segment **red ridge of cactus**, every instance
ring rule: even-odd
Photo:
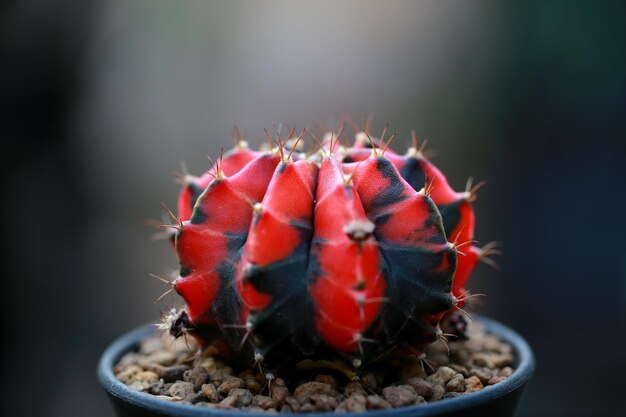
[[[460,192],[455,191],[449,184],[443,173],[424,156],[415,146],[404,155],[399,155],[389,151],[385,152],[385,155],[399,171],[401,175],[416,191],[426,187],[431,187],[429,194],[441,213],[446,234],[449,241],[461,245],[472,244],[460,251],[464,254],[458,257],[458,263],[452,290],[454,297],[461,298],[467,293],[464,287],[470,274],[480,257],[480,249],[474,245],[474,234],[475,218],[473,209],[470,203],[473,197],[471,190]],[[370,157],[371,149],[361,147],[349,153],[349,161],[362,161]]]
[[[304,160],[294,162],[287,160],[280,162],[274,173],[265,196],[256,209],[246,244],[240,273],[237,278],[239,293],[243,302],[245,313],[245,320],[251,324],[257,350],[263,352],[282,340],[287,335],[302,351],[310,351],[313,347],[307,335],[310,331],[312,317],[307,305],[306,294],[307,290],[306,275],[311,235],[313,231],[313,212],[318,166],[312,162]]]
[[[318,185],[315,212],[314,235],[312,243],[311,255],[314,261],[310,263],[311,295],[316,306],[316,327],[322,338],[332,347],[340,351],[353,352],[358,349],[361,338],[378,315],[384,301],[385,283],[382,274],[383,260],[373,235],[374,225],[368,219],[362,204],[350,177],[345,177],[340,164],[333,156],[327,156],[321,163]]]
[[[473,246],[475,221],[474,212],[470,204],[471,195],[468,190],[463,192],[456,192],[449,184],[442,172],[420,153],[413,150],[402,157],[404,163],[400,170],[403,175],[409,181],[413,181],[414,188],[427,186],[425,182],[430,182],[431,190],[430,194],[433,200],[438,207],[442,217],[445,231],[449,241],[459,245],[470,244],[469,249],[462,248],[463,255],[458,257],[458,263],[452,290],[455,297],[460,298],[466,293],[464,286],[471,271],[476,262],[468,253],[477,253],[477,248]]]
[[[216,170],[219,168],[225,177],[230,177],[238,172],[250,162],[261,154],[261,152],[248,149],[247,143],[243,141],[239,141],[235,148],[223,155],[220,161],[216,162],[210,169],[198,177],[189,176],[185,175],[183,180],[185,183],[179,194],[178,203],[178,215],[183,221],[190,220],[194,206],[198,198],[215,177]]]
[[[465,299],[465,283],[481,254],[480,248],[471,245],[474,233],[473,190],[457,192],[450,187],[442,173],[413,146],[404,156],[387,149],[389,144],[362,132],[353,148],[345,149],[330,141],[309,157],[288,151],[280,141],[278,148],[266,153],[237,148],[225,154],[210,172],[185,185],[179,197],[179,215],[184,221],[176,237],[176,249],[181,265],[180,277],[173,283],[187,303],[185,326],[205,344],[222,335],[235,350],[253,352],[256,361],[282,346],[295,346],[306,355],[323,346],[360,359],[375,357],[399,346],[418,351],[441,336],[439,320]],[[296,148],[302,136],[292,139],[290,133],[288,146]]]
[[[176,237],[176,249],[181,266],[180,275],[174,282],[177,291],[187,302],[190,319],[196,324],[204,324],[213,322],[215,317],[213,310],[216,297],[221,290],[227,293],[229,284],[221,276],[227,270],[238,261],[238,252],[245,243],[253,211],[252,202],[262,199],[269,183],[269,177],[280,160],[276,155],[262,154],[248,164],[239,172],[231,177],[215,178],[199,197],[190,220],[184,222]]]
[[[404,343],[422,345],[421,341],[433,341],[437,330],[423,317],[444,313],[455,305],[450,292],[456,261],[456,250],[446,239],[439,213],[434,203],[425,193],[416,191],[405,181],[390,160],[382,156],[373,156],[358,164],[354,173],[355,184],[369,218],[376,224],[374,233],[388,266],[387,278],[391,300],[387,315],[381,318],[388,344],[396,343],[402,333],[407,334]]]

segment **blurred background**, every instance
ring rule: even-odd
[[[626,223],[626,4],[621,1],[589,2],[551,1],[506,2],[492,1],[346,1],[288,2],[6,0],[0,3],[0,128],[2,164],[1,330],[0,381],[2,416],[113,416],[95,377],[98,355],[115,337],[141,323],[155,321],[164,305],[152,303],[163,290],[147,273],[164,274],[177,263],[166,241],[152,241],[153,230],[143,220],[161,217],[161,201],[174,208],[178,189],[171,176],[183,159],[195,174],[209,167],[206,155],[217,156],[221,147],[229,147],[234,124],[245,130],[254,144],[264,128],[283,121],[301,128],[351,115],[357,120],[370,112],[375,133],[388,123],[399,135],[393,146],[403,151],[413,127],[438,152],[434,161],[458,190],[469,175],[489,182],[476,203],[478,240],[504,242],[499,272],[479,265],[469,288],[489,294],[476,311],[502,320],[527,337],[537,354],[538,368],[518,415],[522,416],[613,416],[626,409],[623,380],[626,369]]]

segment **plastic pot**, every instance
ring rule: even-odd
[[[480,316],[477,320],[485,326],[487,332],[498,335],[501,339],[512,345],[516,359],[513,374],[503,381],[476,392],[430,403],[385,410],[374,410],[363,413],[341,413],[345,417],[390,417],[455,416],[470,417],[477,416],[510,417],[514,416],[525,387],[533,375],[535,361],[532,351],[525,340],[514,331],[500,323]],[[105,351],[98,366],[98,377],[110,400],[118,417],[150,417],[154,416],[195,417],[201,416],[246,417],[272,414],[265,414],[226,410],[209,409],[166,401],[130,388],[115,378],[112,370],[114,366],[125,353],[136,350],[140,340],[155,332],[154,325],[145,325],[129,332],[112,343]],[[309,413],[305,416],[328,417],[329,413]]]

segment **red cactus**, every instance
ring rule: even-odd
[[[400,345],[417,351],[441,336],[440,318],[464,302],[466,280],[483,252],[472,244],[475,218],[471,204],[478,186],[459,193],[451,189],[442,173],[425,158],[415,142],[405,156],[396,154],[362,131],[351,149],[340,147],[334,134],[314,153],[308,156],[295,152],[303,135],[289,141],[290,150],[279,140],[276,148],[265,152],[251,150],[242,142],[219,160],[210,171],[197,178],[188,176],[179,198],[178,210],[181,221],[175,244],[180,263],[180,275],[172,284],[187,303],[187,309],[170,318],[171,332],[177,336],[188,331],[205,344],[223,336],[234,350],[250,351],[257,361],[282,347],[296,346],[304,355],[325,347],[363,361]]]

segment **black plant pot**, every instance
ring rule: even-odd
[[[514,331],[498,322],[480,317],[479,321],[484,324],[487,332],[495,334],[512,345],[516,359],[514,373],[503,381],[476,392],[436,402],[393,409],[369,411],[365,413],[342,413],[346,417],[421,417],[425,416],[500,417],[510,417],[514,416],[524,390],[534,371],[535,363],[533,353],[524,339]],[[137,349],[139,341],[155,331],[154,326],[148,325],[138,328],[124,335],[108,347],[101,358],[98,368],[98,376],[112,403],[118,417],[148,417],[157,416],[190,417],[201,416],[250,417],[252,413],[224,410],[208,409],[161,400],[149,394],[142,393],[128,387],[116,379],[112,370],[114,366],[124,354]],[[308,416],[327,417],[328,413],[309,413]]]

